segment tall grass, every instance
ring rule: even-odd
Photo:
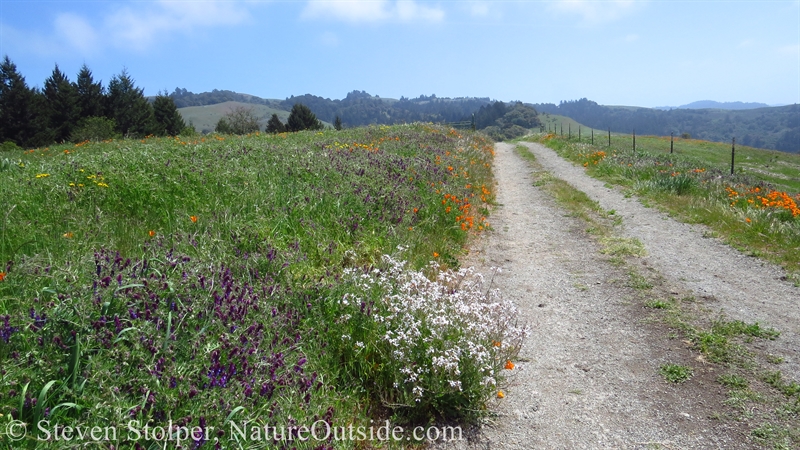
[[[214,427],[219,434],[192,439],[190,447],[235,446],[225,424],[245,419],[258,426],[309,426],[320,419],[331,426],[368,424],[370,420],[391,417],[398,423],[477,418],[503,378],[503,363],[514,355],[525,330],[512,325],[513,305],[498,302],[493,293],[446,281],[464,275],[454,272],[469,236],[488,227],[486,207],[492,202],[492,143],[479,135],[423,125],[288,134],[123,140],[5,153],[9,163],[0,174],[2,209],[0,304],[0,414],[27,423],[30,431],[40,419],[68,425],[172,424],[176,427]],[[403,286],[423,272],[432,281],[426,292],[459,297],[469,309],[448,310],[446,320],[464,324],[470,309],[486,308],[482,319],[497,324],[490,331],[450,329],[437,315],[444,312],[429,305],[393,322],[387,318],[398,306],[415,298],[424,304],[435,299]],[[394,349],[388,336],[411,323],[420,334],[409,345]],[[421,370],[415,383],[404,382],[397,360],[417,365]],[[162,445],[158,439],[132,441],[122,434],[111,446]],[[440,351],[457,370],[437,371],[432,358]],[[26,445],[69,448],[67,442],[39,442],[29,435]],[[356,444],[331,439],[308,446],[348,447]],[[374,279],[375,287],[361,288],[358,276]]]

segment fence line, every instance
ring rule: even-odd
[[[731,146],[731,165],[730,174],[734,176],[735,168],[735,137],[732,137]],[[636,154],[636,139],[635,128],[631,133],[632,141],[632,151],[635,156]],[[670,148],[669,153],[674,154],[674,131],[670,133]],[[545,128],[548,133],[551,132],[549,123],[546,125],[540,125],[541,132],[545,132]],[[608,128],[608,142],[607,146],[611,148],[611,131],[609,126]],[[567,139],[571,141],[571,122],[568,122],[568,132]],[[578,129],[578,142],[582,142],[581,126],[579,124]],[[594,145],[594,128],[590,127],[591,133],[591,145]],[[563,121],[560,121],[560,134],[563,138]],[[555,134],[556,130],[556,124],[553,124],[552,133]]]

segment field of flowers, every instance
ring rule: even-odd
[[[229,423],[246,423],[256,431],[268,428],[289,430],[260,443],[264,448],[364,448],[364,443],[335,438],[298,440],[298,427],[320,422],[343,429],[388,419],[399,425],[473,419],[483,414],[486,402],[495,396],[526,332],[517,325],[514,306],[483,285],[481,276],[458,266],[469,237],[489,227],[487,207],[492,203],[492,142],[478,135],[425,124],[274,135],[155,138],[62,146],[0,154],[0,221],[0,425],[21,421],[30,433],[17,443],[0,431],[0,447],[74,448],[74,443],[35,430],[40,421],[76,427],[159,426],[163,435],[120,434],[101,448],[176,448],[175,438],[184,438],[180,448],[248,448],[256,445],[230,433]],[[215,431],[196,436],[180,432],[195,427]]]
[[[785,267],[795,278],[795,283],[800,283],[800,210],[800,192],[791,190],[800,186],[800,157],[780,152],[747,148],[737,150],[737,170],[730,176],[731,145],[682,139],[678,144],[681,150],[670,154],[670,138],[637,136],[637,151],[633,151],[629,137],[615,135],[609,148],[605,139],[596,140],[596,145],[552,134],[542,134],[531,138],[541,142],[558,152],[562,156],[584,166],[591,175],[625,187],[650,202],[691,223],[702,223],[708,226],[731,244],[751,254],[764,257]]]

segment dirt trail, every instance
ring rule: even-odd
[[[502,143],[496,145],[497,203],[492,222],[495,231],[478,242],[465,265],[473,265],[487,273],[492,266],[502,268],[493,283],[519,305],[523,319],[531,325],[532,333],[524,346],[504,398],[494,405],[498,415],[490,423],[473,433],[469,442],[438,444],[439,448],[515,449],[594,448],[751,448],[744,425],[734,422],[708,419],[725,395],[714,383],[713,368],[697,370],[692,383],[671,386],[657,372],[662,364],[691,360],[696,356],[679,341],[666,339],[667,330],[650,319],[635,290],[626,285],[627,274],[607,261],[592,238],[585,233],[586,224],[565,214],[548,194],[533,185],[532,168],[514,152],[514,145]],[[591,179],[544,147],[529,143],[539,162],[555,175],[568,181],[622,216],[625,230],[640,238],[650,252],[652,264],[668,267],[675,279],[706,296],[718,298],[718,305],[736,304],[743,317],[756,318],[785,332],[798,325],[773,320],[762,310],[786,300],[784,295],[797,295],[797,289],[781,286],[773,297],[761,284],[754,284],[755,294],[737,294],[740,283],[725,279],[713,267],[723,268],[748,264],[764,272],[770,271],[754,260],[739,256],[684,226],[673,222]],[[742,298],[768,306],[751,311]],[[695,259],[694,253],[717,259],[713,261]],[[658,246],[676,246],[672,254]],[[770,272],[770,282],[776,284],[774,272]],[[782,312],[780,320],[790,321]]]
[[[623,235],[637,238],[643,243],[648,253],[646,260],[673,285],[689,289],[696,297],[705,300],[707,307],[723,311],[729,320],[741,320],[748,323],[756,322],[782,332],[780,338],[767,344],[769,351],[784,358],[781,368],[787,377],[800,382],[800,290],[783,279],[786,275],[782,268],[753,257],[749,257],[715,239],[704,237],[705,227],[688,225],[671,219],[657,210],[645,207],[635,199],[625,197],[618,191],[604,187],[604,183],[586,175],[583,169],[561,158],[553,151],[539,144],[525,143],[545,169],[557,177],[566,180],[576,188],[586,193],[606,210],[614,210],[624,218]]]

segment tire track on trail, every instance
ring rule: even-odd
[[[724,398],[724,393],[703,384],[717,375],[696,370],[694,381],[678,385],[666,383],[658,372],[660,365],[692,360],[696,356],[678,340],[667,340],[665,327],[647,318],[650,313],[641,306],[637,291],[626,285],[627,273],[599,253],[599,245],[585,231],[585,223],[566,214],[545,191],[534,185],[533,170],[515,151],[512,144],[497,143],[495,162],[497,206],[491,215],[494,231],[477,240],[464,264],[488,274],[493,266],[502,269],[494,278],[494,285],[519,306],[521,319],[529,324],[532,332],[521,351],[504,398],[490,406],[497,414],[481,427],[465,432],[465,441],[434,444],[436,448],[515,449],[604,448],[752,448],[745,425],[731,421],[717,421],[708,418]]]

